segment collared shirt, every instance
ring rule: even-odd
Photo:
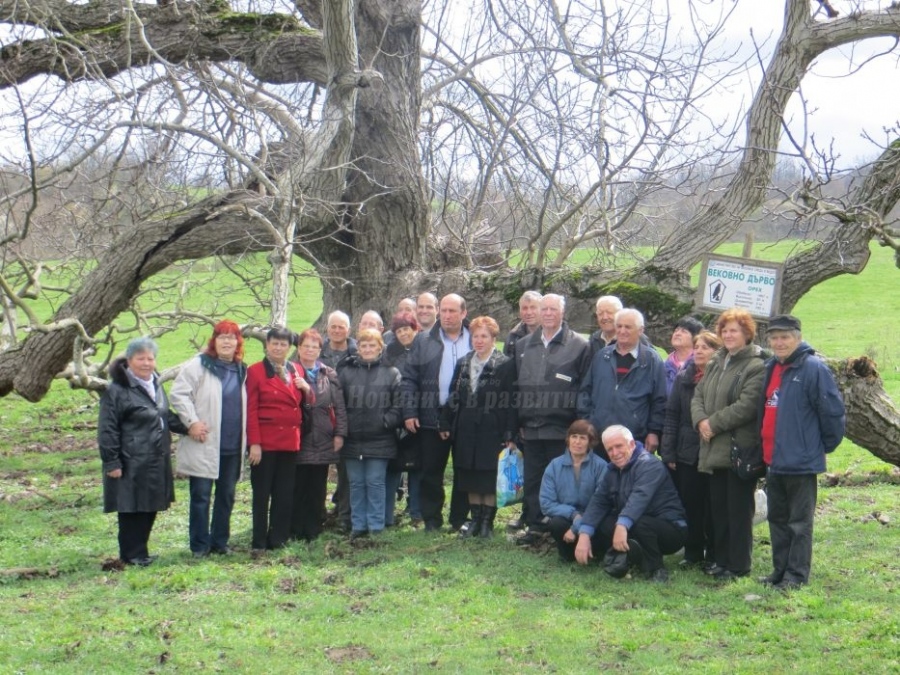
[[[553,340],[558,335],[562,332],[562,326],[560,326],[556,332],[548,339],[545,335],[542,328],[541,331],[541,339],[544,346],[546,349]]]
[[[443,346],[443,352],[439,375],[439,402],[442,406],[449,398],[449,388],[457,361],[471,351],[469,332],[464,326],[456,340],[450,339],[441,327],[439,331]]]

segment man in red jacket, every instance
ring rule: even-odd
[[[260,362],[249,367],[246,380],[247,396],[247,442],[251,467],[252,505],[252,547],[254,551],[279,548],[285,544],[290,534],[296,455],[300,448],[303,399],[312,396],[311,388],[301,373],[287,359],[294,335],[288,329],[276,327],[268,331],[266,339],[266,357]]]

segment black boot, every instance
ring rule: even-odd
[[[459,536],[462,538],[469,538],[477,535],[481,526],[483,515],[483,508],[481,504],[470,504],[471,519],[462,525],[459,530]]]
[[[492,538],[494,534],[494,523],[497,512],[497,507],[493,506],[482,506],[482,516],[479,534],[480,538]]]

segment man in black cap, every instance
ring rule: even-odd
[[[825,455],[833,451],[843,439],[846,409],[831,371],[802,338],[800,320],[790,315],[777,315],[770,320],[767,332],[768,342],[774,357],[767,361],[764,394],[760,407],[761,436],[764,460],[768,467],[767,480],[768,514],[774,571],[761,581],[784,592],[808,583],[811,566],[813,523],[817,492],[817,474],[826,471]]]

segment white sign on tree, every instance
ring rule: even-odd
[[[743,308],[756,318],[767,319],[778,311],[783,264],[719,255],[706,255],[702,261],[701,275],[697,292],[697,306],[704,309],[720,312],[732,308]]]

